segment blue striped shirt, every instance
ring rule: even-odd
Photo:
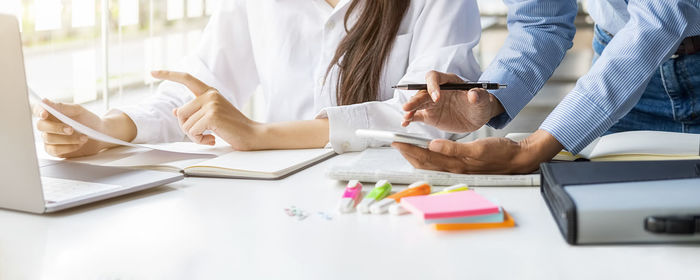
[[[505,113],[493,118],[487,125],[497,128],[501,128],[508,124],[535,95],[550,77],[563,58],[567,50],[572,47],[572,42],[575,32],[574,20],[577,13],[577,4],[575,0],[503,0],[508,7],[508,27],[509,33],[503,46],[493,61],[485,70],[479,80],[496,82],[507,84],[508,88],[493,91],[494,96],[501,102],[505,109]]]
[[[635,106],[656,69],[673,54],[684,37],[700,35],[700,3],[696,0],[674,0],[652,1],[631,0],[625,7],[630,19],[618,32],[586,75],[579,79],[575,87],[550,114],[540,127],[554,136],[565,148],[573,153],[577,153],[597,137],[601,135]],[[489,124],[495,127],[503,127],[531,98],[532,88],[524,87],[527,94],[518,89],[518,82],[526,80],[528,85],[542,86],[544,82],[539,74],[522,72],[499,76],[503,79],[481,78],[509,84],[514,80],[516,88],[495,91],[494,95],[498,98],[506,109],[507,116],[496,117]],[[503,63],[522,63],[543,65],[541,72],[551,76],[551,65],[557,66],[563,54],[559,47],[564,40],[552,40],[553,37],[529,35],[541,41],[530,46],[530,41],[507,45],[511,52],[523,52],[525,61],[507,60]],[[545,5],[542,0],[511,2],[509,17],[513,15],[515,19],[509,19],[510,32],[527,33],[532,31],[523,28],[515,29],[510,26],[523,25],[514,22],[522,19],[526,22],[531,22],[545,11],[553,12],[552,3]],[[565,34],[572,33],[573,15],[571,11],[559,10],[558,14],[552,14],[550,18],[565,18],[571,21],[562,21],[548,27],[536,28],[535,34],[547,30],[552,33]],[[558,2],[558,6],[575,5],[575,0]],[[523,66],[518,70],[540,71],[540,68]],[[522,2],[532,2],[527,9],[518,9]],[[516,38],[508,38],[512,41],[525,35],[514,34]],[[488,75],[499,78],[497,73]],[[612,0],[589,0],[599,2]],[[495,62],[491,67],[502,62]],[[494,72],[488,70],[484,74]]]

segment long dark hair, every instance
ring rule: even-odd
[[[383,68],[392,48],[403,17],[410,4],[410,0],[353,0],[349,7],[344,19],[344,23],[347,33],[346,37],[341,40],[326,73],[326,78],[335,64],[339,65],[338,82],[336,88],[336,96],[338,105],[347,105],[377,100]],[[351,29],[347,29],[348,21],[353,11],[361,8],[356,22]]]

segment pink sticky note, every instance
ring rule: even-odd
[[[423,219],[430,219],[449,218],[470,216],[491,214],[499,212],[499,207],[495,204],[471,190],[431,196],[416,196],[403,198],[400,203],[407,210]]]

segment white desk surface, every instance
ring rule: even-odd
[[[636,279],[697,279],[700,271],[700,245],[682,245],[569,246],[563,239],[536,187],[490,187],[476,188],[479,193],[498,200],[516,220],[516,228],[453,232],[439,232],[423,224],[412,216],[337,214],[334,209],[345,184],[324,178],[324,170],[329,166],[355,156],[346,153],[279,181],[191,178],[166,186],[50,215],[36,215],[0,210],[0,279],[365,279]],[[313,214],[302,222],[286,215],[283,209],[293,205]],[[333,219],[329,221],[315,215],[317,211],[333,212]]]

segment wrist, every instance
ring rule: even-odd
[[[528,160],[526,161],[539,165],[539,163],[549,161],[558,153],[563,149],[563,145],[553,136],[547,131],[539,129],[535,132],[519,143],[524,154]]]
[[[254,150],[267,149],[290,149],[319,148],[325,146],[329,138],[329,128],[328,119],[316,119],[312,120],[297,121],[273,123],[260,123],[254,122],[251,126],[252,136],[249,144]]]
[[[249,125],[250,131],[250,140],[247,146],[252,150],[259,150],[270,149],[274,146],[269,143],[270,141],[271,136],[274,132],[275,128],[272,124],[256,122],[251,120]]]

